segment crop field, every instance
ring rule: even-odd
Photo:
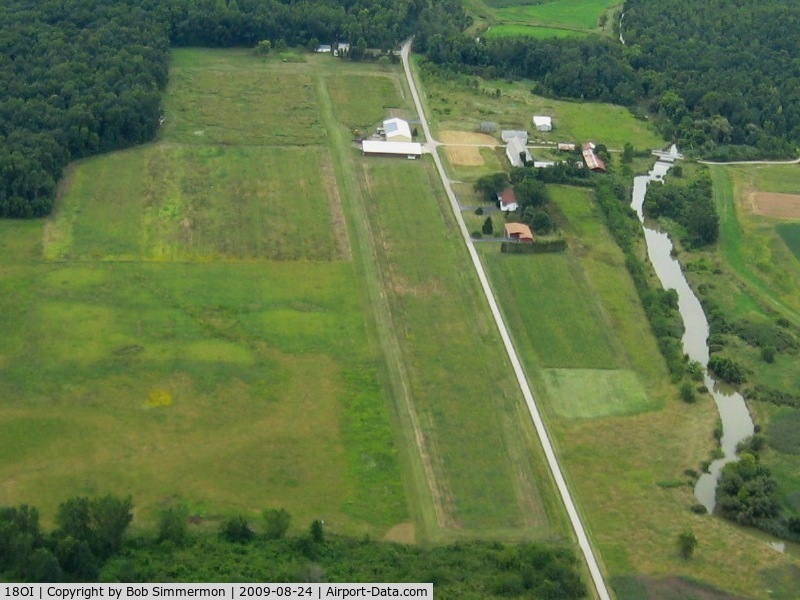
[[[159,507],[178,500],[211,522],[234,511],[253,516],[270,505],[289,508],[299,529],[320,517],[335,531],[380,535],[409,518],[399,453],[385,385],[380,348],[370,339],[361,284],[350,255],[331,157],[324,146],[308,144],[327,141],[316,100],[314,63],[265,62],[238,51],[177,50],[174,54],[174,77],[166,98],[167,116],[161,142],[72,165],[55,215],[45,222],[0,222],[0,399],[4,434],[0,443],[0,504],[33,503],[50,520],[58,503],[73,495],[111,493],[134,496],[137,523],[150,523]],[[311,104],[279,101],[266,109],[262,101],[275,93],[276,82],[302,94]],[[287,140],[275,132],[289,122],[299,139]]]
[[[523,36],[539,39],[574,37],[581,37],[587,34],[579,30],[518,24],[501,24],[499,25],[492,25],[486,32],[484,37],[489,38],[493,38]]]
[[[638,148],[661,148],[666,144],[649,123],[635,119],[627,109],[616,105],[565,101],[544,98],[530,93],[532,83],[523,81],[511,83],[501,80],[483,80],[465,76],[444,80],[424,71],[422,75],[428,109],[434,118],[435,133],[447,131],[478,131],[481,120],[499,122],[501,129],[517,129],[532,130],[532,115],[537,114],[553,116],[554,130],[548,133],[532,132],[532,144],[540,138],[547,142],[577,142],[592,141],[605,144],[610,149],[622,149],[626,141]],[[480,84],[476,90],[472,83],[477,80]],[[498,89],[501,96],[495,96]]]
[[[467,260],[446,205],[430,197],[437,180],[430,165],[420,170],[420,164],[388,159],[373,159],[362,162],[362,184],[367,206],[391,313],[392,327],[398,338],[407,385],[417,414],[438,526],[453,535],[473,535],[480,530],[503,538],[557,533],[549,483],[531,427],[486,307],[481,303],[477,284],[470,270],[456,267]]]
[[[582,30],[593,30],[598,28],[600,16],[608,9],[620,4],[619,0],[552,0],[534,4],[519,2],[517,6],[507,4],[503,1],[504,7],[493,10],[497,17],[503,20],[554,27],[570,28]]]
[[[348,127],[366,129],[374,126],[382,120],[390,115],[390,109],[396,109],[404,106],[404,101],[400,95],[400,89],[396,77],[356,74],[334,74],[326,77],[326,84],[333,104],[335,116],[339,122]]]

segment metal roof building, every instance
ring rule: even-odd
[[[533,116],[533,123],[538,131],[552,131],[552,118],[548,116]]]
[[[512,166],[517,167],[521,167],[525,166],[525,163],[532,162],[532,157],[523,140],[519,138],[511,138],[506,147],[506,154]],[[521,154],[524,154],[525,160],[521,159]]]
[[[411,130],[407,121],[396,117],[384,120],[383,125],[387,141],[402,142],[411,142],[412,138]]]
[[[501,133],[501,138],[504,142],[508,143],[510,140],[515,138],[523,140],[526,144],[528,140],[528,132],[521,130],[503,130]]]
[[[362,150],[364,154],[393,155],[414,157],[421,156],[422,152],[422,146],[420,143],[410,142],[382,141],[368,140],[362,141]]]

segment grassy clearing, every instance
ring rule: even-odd
[[[538,39],[560,38],[571,37],[582,37],[587,33],[570,29],[566,29],[517,24],[492,25],[483,36],[487,38],[493,38],[523,36]]]
[[[219,260],[265,258],[326,260],[347,254],[346,233],[337,216],[341,210],[328,154],[322,148],[287,148],[240,146],[156,144],[87,161],[74,167],[45,243],[45,254],[49,259],[108,260]]]
[[[617,0],[553,0],[534,4],[519,2],[519,6],[506,6],[496,9],[495,13],[498,18],[505,20],[555,27],[561,27],[585,30],[593,30],[598,28],[600,17],[605,11],[620,4]]]
[[[0,504],[31,503],[51,517],[58,503],[75,494],[132,493],[137,505],[137,521],[148,523],[162,504],[180,499],[208,519],[235,511],[254,515],[266,506],[285,506],[294,514],[298,528],[319,517],[338,531],[379,535],[408,519],[399,458],[382,380],[381,353],[369,336],[360,280],[349,255],[333,162],[323,147],[269,147],[260,134],[292,116],[289,104],[262,110],[259,88],[279,81],[315,100],[315,88],[308,90],[318,64],[265,62],[239,51],[180,50],[174,53],[175,77],[166,98],[168,121],[160,143],[75,164],[64,187],[59,213],[49,223],[3,222],[0,270],[0,416],[8,432],[0,444]],[[246,135],[230,120],[252,115]],[[312,128],[303,140],[327,140],[324,130]],[[302,106],[312,124],[319,120],[320,107]],[[212,135],[193,136],[193,128],[208,125]],[[170,114],[190,115],[196,121],[171,119]]]
[[[469,271],[454,267],[466,259],[446,204],[431,201],[431,188],[437,184],[431,165],[373,158],[363,162],[362,180],[379,266],[383,274],[394,331],[397,336],[413,403],[422,425],[425,447],[434,477],[432,485],[439,516],[439,526],[450,536],[485,534],[504,537],[555,534],[548,479],[539,460],[531,429],[489,316],[479,299],[477,284]]]
[[[535,113],[553,116],[554,129],[551,133],[532,132],[532,142],[552,142],[593,141],[604,144],[613,149],[622,149],[626,141],[638,148],[661,148],[665,143],[649,123],[635,119],[627,109],[614,105],[556,100],[530,94],[535,83],[527,81],[509,83],[502,80],[484,80],[474,77],[460,76],[445,80],[429,73],[423,73],[424,87],[427,93],[425,99],[429,112],[435,119],[435,131],[451,130],[478,131],[481,121],[496,121],[502,129],[516,129],[533,130],[532,117]],[[477,80],[479,84],[477,89],[470,83]],[[498,89],[501,96],[495,96]]]
[[[404,103],[401,97],[399,84],[395,76],[387,76],[352,74],[337,74],[327,77],[326,83],[334,108],[334,112],[338,121],[349,128],[369,129],[390,115],[390,109],[403,107]]]

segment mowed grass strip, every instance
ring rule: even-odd
[[[535,363],[541,367],[611,369],[621,366],[619,354],[615,349],[613,335],[603,321],[599,306],[587,281],[567,256],[557,254],[547,255],[508,255],[500,253],[499,246],[481,246],[483,258],[491,275],[494,289],[501,302],[510,326],[527,353],[534,353]]]
[[[536,39],[565,38],[568,37],[583,37],[587,33],[571,29],[567,29],[516,24],[492,25],[485,34],[486,38],[514,37],[519,36],[530,37]]]
[[[778,234],[797,259],[800,260],[800,223],[787,223],[777,225],[776,230]]]
[[[619,0],[553,0],[534,4],[519,2],[520,6],[505,6],[494,11],[500,19],[557,27],[568,27],[585,30],[597,29],[601,14],[610,8],[620,4]]]
[[[86,160],[73,167],[68,175],[68,187],[47,230],[44,245],[46,258],[92,260],[223,260],[256,259],[293,260],[301,259],[324,260],[343,258],[347,244],[343,223],[333,221],[340,202],[327,155],[321,148],[230,147],[215,145],[185,145],[157,144]]]
[[[564,369],[546,369],[544,375],[549,394],[555,399],[552,410],[562,417],[586,419],[616,415],[636,414],[653,408],[653,403],[634,372],[630,370]]]
[[[430,164],[372,157],[362,160],[362,185],[393,322],[392,327],[398,339],[409,382],[412,401],[423,429],[425,451],[430,454],[444,520],[439,525],[452,535],[495,535],[508,538],[547,535],[551,530],[541,491],[547,477],[535,463],[536,450],[523,406],[493,324],[481,302],[476,281],[469,269],[452,219],[430,191],[438,184]]]
[[[165,103],[165,120],[160,138],[166,141],[196,144],[251,145],[315,145],[325,143],[325,131],[319,119],[318,107],[309,65],[301,63],[283,64],[276,58],[265,61],[244,50],[221,53],[209,50],[175,49]]]
[[[58,503],[73,495],[111,492],[134,495],[139,515],[147,521],[166,498],[180,498],[207,518],[235,510],[255,514],[265,506],[286,506],[302,524],[321,517],[338,531],[381,533],[408,518],[393,438],[378,376],[378,366],[369,347],[350,263],[303,263],[301,272],[295,263],[205,264],[92,263],[22,266],[2,279],[0,359],[0,415],[10,434],[0,446],[0,498],[3,504],[32,503],[52,516]]]
[[[326,77],[325,82],[331,98],[336,119],[342,124],[350,128],[359,128],[366,129],[375,125],[382,120],[390,116],[389,109],[401,107],[404,103],[400,95],[399,86],[396,78],[377,74],[372,75],[354,74],[336,74]]]

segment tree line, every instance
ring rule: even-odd
[[[777,1],[669,0],[662,2],[627,0],[624,7],[623,44],[609,38],[593,35],[578,39],[535,39],[524,37],[486,39],[456,35],[435,35],[424,40],[424,48],[430,61],[447,69],[479,75],[488,78],[522,78],[535,80],[534,94],[616,103],[631,107],[637,116],[654,118],[666,138],[678,142],[686,152],[721,160],[788,157],[796,153],[800,138],[800,4]]]
[[[168,79],[169,46],[253,46],[264,39],[291,46],[306,45],[310,40],[349,41],[356,47],[391,48],[414,32],[432,36],[435,32],[454,33],[470,24],[458,0],[305,0],[294,2],[262,0],[8,0],[0,4],[0,113],[0,217],[27,218],[44,216],[51,211],[57,184],[67,162],[152,140],[158,130],[162,95]]]
[[[59,505],[55,529],[47,533],[40,527],[38,511],[32,506],[0,507],[0,579],[29,582],[195,582],[220,581],[297,583],[347,582],[364,583],[395,582],[433,582],[437,598],[456,598],[460,600],[522,597],[574,600],[586,597],[587,589],[580,576],[580,562],[570,548],[559,544],[464,542],[443,546],[418,546],[375,541],[368,537],[354,538],[330,533],[321,519],[313,520],[307,528],[290,529],[291,515],[286,509],[265,509],[259,519],[236,514],[219,522],[216,531],[179,504],[161,510],[156,530],[129,532],[133,505],[131,500],[110,495],[96,498],[76,497]]]

